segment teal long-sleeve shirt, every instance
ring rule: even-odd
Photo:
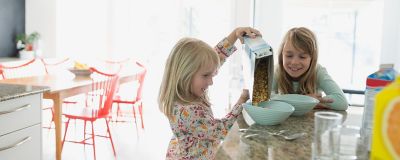
[[[326,103],[326,104],[330,109],[337,110],[345,110],[348,108],[348,104],[347,99],[346,99],[342,90],[331,77],[328,73],[325,68],[318,64],[316,69],[317,71],[317,83],[318,91],[320,91],[324,92],[326,96],[323,97],[333,99],[333,103]],[[272,86],[272,93],[277,93],[278,89],[276,78],[277,76],[275,71]],[[294,91],[297,92],[299,87],[299,86],[298,82],[293,81],[293,83]]]

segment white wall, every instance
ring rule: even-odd
[[[107,53],[111,53],[112,35],[110,35],[111,26],[112,6],[111,0],[87,0],[83,1],[77,0],[70,0],[66,1],[60,0],[26,0],[26,32],[29,33],[36,31],[41,34],[41,48],[43,57],[65,57],[78,58],[76,57],[87,59],[96,56],[96,58],[103,58],[107,57]],[[94,4],[97,6],[90,8],[86,8]]]
[[[236,0],[235,2],[234,9],[231,11],[235,13],[232,14],[233,17],[231,18],[234,20],[232,25],[233,27],[244,26],[249,26],[252,14],[250,9],[251,7],[251,1]]]
[[[384,11],[383,26],[382,39],[381,44],[382,42],[381,57],[381,63],[394,63],[397,71],[400,71],[400,1],[398,0],[385,0],[384,3]]]
[[[112,6],[109,0],[57,0],[56,12],[57,16],[56,29],[57,42],[56,47],[57,56],[61,56],[82,59],[105,58],[110,51],[111,39],[110,34],[111,10]]]
[[[274,52],[277,52],[277,48],[278,49],[281,42],[282,37],[281,37],[283,30],[283,20],[282,22],[283,16],[283,9],[282,5],[283,1],[279,0],[255,0],[257,6],[255,10],[256,14],[255,19],[256,23],[255,24],[255,28],[259,29],[263,35],[263,38],[271,45],[274,50]]]
[[[169,48],[174,41],[170,41],[171,37],[180,37],[179,33],[181,33],[177,26],[181,25],[180,19],[178,11],[179,4],[176,3],[180,0],[166,1],[153,0],[145,1],[119,0],[118,1],[108,0],[26,0],[26,32],[37,31],[42,35],[43,49],[43,57],[67,57],[83,59],[93,58],[93,57],[102,59],[106,58],[135,57],[142,58],[152,56],[154,52],[164,52],[165,46]],[[158,12],[166,12],[166,15],[162,15]],[[150,43],[152,39],[157,39],[157,41]]]
[[[39,32],[41,35],[41,43],[40,47],[42,51],[42,56],[47,57],[54,56],[56,52],[56,43],[57,45],[56,36],[56,0],[26,0],[26,11],[25,13],[26,33],[29,34],[35,31]]]

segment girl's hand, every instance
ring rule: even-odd
[[[321,94],[319,93],[316,94],[310,94],[306,95],[314,98],[315,98],[319,100],[319,103],[313,108],[316,109],[329,109],[329,106],[325,104],[328,103],[332,103],[333,101],[333,99],[329,98],[323,98]]]
[[[319,103],[313,108],[316,109],[329,109],[329,108],[326,104],[320,103]]]
[[[235,33],[237,38],[241,41],[242,45],[244,43],[243,40],[243,36],[247,35],[248,36],[252,38],[255,38],[257,36],[261,36],[261,33],[257,30],[253,28],[249,27],[240,27],[236,29],[235,28]]]
[[[234,44],[238,38],[240,40],[243,45],[243,36],[246,35],[252,38],[255,38],[257,36],[261,36],[261,33],[257,30],[253,28],[249,27],[238,27],[227,37],[229,42],[232,44]]]

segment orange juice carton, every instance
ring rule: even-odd
[[[400,76],[398,76],[395,81],[386,87],[377,94],[375,98],[375,106],[373,116],[373,122],[372,144],[370,158],[372,160],[400,160]]]
[[[376,94],[380,92],[383,88],[391,83],[395,80],[397,72],[394,69],[394,65],[392,64],[381,64],[379,70],[373,73],[368,76],[366,82],[365,97],[364,106],[365,104],[364,110],[361,130],[362,140],[366,147],[368,151],[370,151],[371,145],[372,136],[373,116],[375,105],[375,98]]]

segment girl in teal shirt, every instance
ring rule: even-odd
[[[321,102],[314,108],[322,108],[338,110],[347,110],[348,104],[343,92],[340,87],[336,84],[326,71],[326,69],[317,63],[318,57],[318,48],[316,38],[313,32],[306,28],[301,27],[299,28],[291,28],[286,34],[280,46],[278,53],[278,66],[275,72],[272,87],[272,94],[301,94],[313,97],[319,100]],[[326,96],[321,96],[323,91]]]

